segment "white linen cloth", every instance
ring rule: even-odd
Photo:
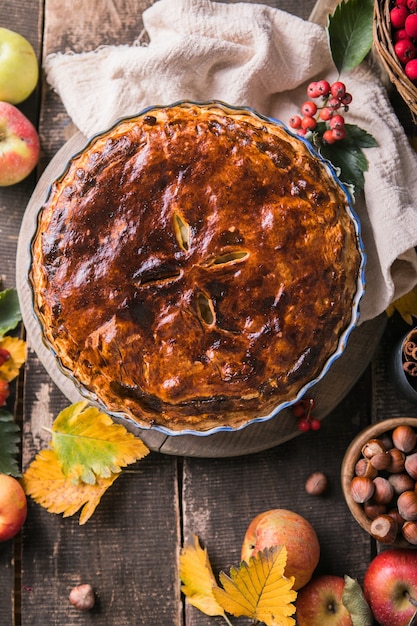
[[[119,117],[136,114],[149,105],[168,105],[182,99],[201,101],[216,99],[237,106],[251,106],[261,113],[275,117],[286,123],[304,101],[308,82],[324,78],[330,81],[336,79],[336,72],[332,63],[325,29],[280,10],[259,4],[247,3],[226,4],[209,0],[159,0],[143,13],[143,22],[150,41],[146,46],[135,40],[131,45],[103,46],[86,53],[57,53],[47,57],[44,63],[47,81],[60,96],[73,122],[86,137],[105,130]],[[368,65],[363,65],[342,77],[354,98],[345,120],[368,131],[378,141],[378,147],[364,150],[369,163],[364,194],[358,197],[354,207],[360,218],[363,239],[367,256],[365,293],[360,306],[360,318],[362,322],[381,314],[391,302],[417,285],[417,155],[411,147],[389,103],[385,89]]]

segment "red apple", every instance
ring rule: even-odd
[[[284,509],[272,509],[256,516],[249,525],[244,537],[241,553],[241,559],[246,562],[259,551],[275,545],[285,545],[287,550],[287,562],[285,570],[285,576],[295,576],[294,589],[298,590],[310,580],[319,560],[320,554],[320,547],[318,538],[314,529],[308,521],[300,515],[292,511]]]
[[[15,184],[27,177],[32,171],[38,162],[40,153],[40,145],[38,133],[35,128],[25,115],[12,104],[5,102],[0,102],[0,186],[7,186]]]
[[[298,626],[352,626],[352,622],[350,614],[347,608],[342,604],[342,599],[345,583],[344,578],[334,575],[322,575],[314,578],[298,592],[296,603],[296,618]]]
[[[23,489],[19,481],[13,477],[6,474],[0,474],[0,541],[5,541],[15,536],[21,528],[26,518],[27,512],[27,500]]]
[[[370,563],[364,577],[364,594],[375,618],[381,626],[407,626],[417,609],[417,550],[406,549],[389,549],[378,554]]]

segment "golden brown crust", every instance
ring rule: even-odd
[[[94,140],[70,163],[68,171],[54,185],[41,213],[32,251],[31,279],[35,295],[35,307],[47,339],[61,362],[83,386],[95,393],[110,411],[126,413],[142,425],[157,424],[173,429],[205,430],[220,425],[235,426],[270,412],[277,404],[294,398],[302,386],[319,375],[327,359],[335,352],[342,331],[350,324],[360,262],[355,229],[346,207],[346,198],[324,166],[310,154],[304,144],[279,126],[246,114],[226,113],[220,108],[192,105],[161,108],[122,122]]]

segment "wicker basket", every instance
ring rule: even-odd
[[[374,47],[390,80],[412,113],[414,123],[417,123],[417,86],[410,81],[406,75],[395,53],[392,38],[389,13],[393,5],[391,0],[375,0],[374,7],[374,18],[373,29]]]

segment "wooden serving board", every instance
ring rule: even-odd
[[[71,403],[85,399],[70,379],[66,377],[58,366],[55,357],[43,342],[40,326],[33,312],[32,296],[27,277],[30,260],[30,243],[35,232],[39,210],[46,198],[51,182],[63,173],[68,160],[85,145],[87,140],[81,133],[76,133],[61,149],[52,160],[40,179],[28,205],[23,219],[18,243],[17,264],[17,288],[29,346],[34,350],[51,378]],[[265,450],[292,438],[299,434],[296,421],[290,409],[285,409],[276,417],[264,422],[256,422],[238,431],[216,433],[208,436],[198,435],[181,435],[169,436],[153,429],[147,430],[141,429],[131,421],[123,420],[126,427],[140,437],[150,449],[168,454],[205,457],[224,457],[241,455]],[[349,338],[346,351],[334,363],[324,378],[314,386],[311,394],[315,400],[315,416],[320,420],[327,416],[341,401],[353,386],[368,365],[385,327],[385,315],[355,328]]]

